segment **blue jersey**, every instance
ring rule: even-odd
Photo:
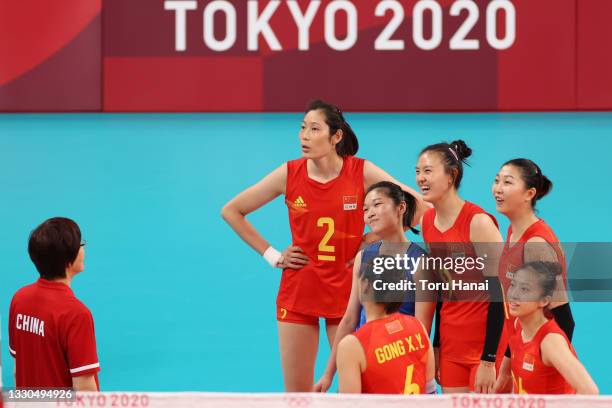
[[[370,264],[375,257],[379,255],[380,249],[383,241],[378,241],[364,248],[361,261],[362,266]],[[408,315],[414,316],[415,312],[415,295],[414,291],[409,291],[406,301],[402,305],[399,310],[400,313]],[[406,251],[406,255],[413,260],[427,253],[418,245],[412,242]],[[363,307],[361,307],[360,314],[360,320],[356,328],[356,330],[366,323],[365,311]],[[412,263],[409,263],[408,267],[406,270],[406,276],[409,281],[413,281],[413,270]]]

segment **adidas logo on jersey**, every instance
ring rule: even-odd
[[[302,208],[306,208],[307,206],[307,205],[304,200],[301,196],[298,196],[296,200],[294,200],[293,205],[294,203],[294,207]]]

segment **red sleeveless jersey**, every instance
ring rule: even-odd
[[[539,237],[545,240],[554,250],[562,268],[562,278],[567,289],[567,281],[566,262],[564,254],[558,239],[550,227],[541,219],[531,225],[513,245],[510,241],[512,233],[512,226],[509,227],[506,240],[499,264],[499,279],[502,286],[504,299],[505,299],[515,271],[521,267],[524,263],[524,247],[528,240],[534,237]],[[504,331],[500,340],[497,353],[497,365],[499,366],[507,347],[509,334],[505,331],[507,326],[504,326]],[[504,310],[506,319],[512,318],[510,317],[506,301],[504,304]]]
[[[344,159],[342,168],[338,177],[326,183],[320,183],[308,177],[307,170],[307,158],[287,162],[286,204],[288,208],[290,227],[292,235],[292,245],[300,247],[309,258],[309,263],[299,270],[285,269],[282,276],[276,306],[307,315],[335,318],[342,317],[345,311],[350,293],[352,280],[352,269],[347,263],[355,257],[359,248],[364,230],[363,210],[364,188],[364,160],[350,156]]]
[[[562,267],[562,276],[565,283],[567,279],[566,272],[566,263],[564,254],[558,239],[550,227],[541,219],[531,225],[514,244],[510,244],[510,238],[512,234],[512,226],[509,227],[506,240],[499,264],[499,279],[502,285],[505,296],[509,287],[515,271],[524,264],[524,247],[528,240],[535,237],[539,237],[543,239],[553,248]]]
[[[441,357],[449,361],[464,363],[475,363],[480,361],[485,339],[488,308],[488,293],[484,291],[450,290],[443,293],[443,303],[440,320],[440,331]],[[423,236],[430,249],[429,257],[454,258],[471,258],[476,259],[477,255],[474,247],[470,240],[470,225],[474,216],[478,214],[488,214],[497,226],[497,222],[495,218],[476,205],[466,201],[452,227],[442,233],[434,224],[436,213],[434,208],[426,210],[422,222]],[[481,270],[474,266],[460,274],[451,270],[443,270],[440,277],[444,282],[460,281],[467,283],[481,283],[485,281]]]
[[[554,333],[562,335],[566,341],[572,353],[576,355],[575,351],[566,335],[559,327],[553,318],[551,319],[540,328],[532,340],[524,342],[521,334],[522,330],[521,326],[517,319],[509,340],[512,357],[511,360],[511,366],[513,381],[513,392],[520,394],[575,394],[575,390],[571,387],[554,367],[544,365],[541,354],[541,343],[545,336],[549,334]]]
[[[368,322],[353,334],[359,341],[365,353],[366,359],[366,370],[361,374],[362,388],[362,393],[399,394],[425,394],[429,342],[421,324],[415,317],[397,313],[395,313],[384,318]]]

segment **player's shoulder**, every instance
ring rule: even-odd
[[[289,160],[281,166],[281,167],[284,165],[288,167],[294,167],[302,165],[305,165],[307,161],[307,158],[303,157],[300,158]]]
[[[473,212],[471,219],[471,227],[481,228],[493,226],[497,228],[497,224],[495,219],[489,214],[485,212]]]
[[[541,219],[529,227],[524,234],[525,239],[526,237],[526,242],[538,242],[542,243],[545,242],[550,243],[559,242],[559,241],[551,227],[543,220]]]
[[[540,349],[545,360],[549,357],[556,355],[563,350],[567,350],[571,351],[570,341],[561,333],[554,331],[550,331],[543,334],[540,343]]]
[[[36,283],[31,283],[20,288],[16,291],[13,297],[15,298],[24,296],[29,294],[36,290]]]
[[[379,252],[382,244],[382,240],[379,239],[379,240],[372,242],[368,244],[360,251],[362,260],[369,260],[369,258],[376,256]]]
[[[348,334],[338,343],[337,360],[338,368],[347,367],[356,363],[360,361],[365,362],[365,354],[364,349],[361,344],[358,338],[352,334]]]
[[[536,235],[529,237],[526,241],[526,243],[548,243],[548,241],[544,238],[543,237],[538,235]]]
[[[463,206],[461,211],[466,217],[471,218],[475,218],[475,217],[483,219],[488,218],[492,221],[497,225],[497,222],[494,216],[488,212],[478,205],[470,201],[466,200]]]
[[[422,217],[421,222],[421,228],[425,229],[426,228],[430,227],[432,225],[436,215],[436,211],[434,207],[430,207],[425,210]]]
[[[37,287],[36,283],[32,283],[18,289],[13,296],[11,303],[11,305],[18,303],[22,301],[27,301],[31,298],[34,297],[37,291]]]
[[[427,255],[427,251],[420,245],[414,242],[412,242],[407,252],[412,255],[410,256],[417,257],[423,255]]]
[[[90,309],[79,299],[75,296],[72,296],[64,302],[64,313],[68,315],[73,318],[86,319],[92,319],[92,315]]]
[[[468,213],[472,213],[476,214],[479,213],[483,213],[485,212],[483,208],[476,204],[470,201],[466,200],[464,203],[464,211]]]
[[[467,208],[464,213],[467,220],[469,220],[469,227],[471,232],[478,231],[485,231],[494,229],[497,230],[499,229],[499,225],[495,217],[478,206],[466,201],[465,206],[469,208]]]
[[[341,339],[338,345],[338,351],[342,350],[346,352],[350,352],[351,350],[355,350],[356,348],[361,347],[358,337],[353,334],[350,334],[345,336],[345,337]],[[360,328],[358,331],[361,330]]]
[[[402,321],[413,327],[413,328],[420,329],[422,328],[424,331],[424,327],[420,320],[414,316],[406,314],[400,313],[398,313],[398,318]]]
[[[347,156],[343,158],[345,159],[344,160],[349,163],[354,164],[365,166],[375,166],[372,162],[356,156]]]
[[[353,178],[358,177],[364,177],[368,171],[368,163],[372,163],[361,158],[354,156],[347,156],[343,158],[343,174],[349,175]]]

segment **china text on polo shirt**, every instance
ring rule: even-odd
[[[16,387],[72,387],[72,377],[94,374],[98,385],[97,373],[100,369],[97,354],[93,318],[87,307],[75,297],[70,287],[60,282],[40,279],[33,284],[21,288],[13,297],[10,308],[9,325],[9,351],[16,360]]]

